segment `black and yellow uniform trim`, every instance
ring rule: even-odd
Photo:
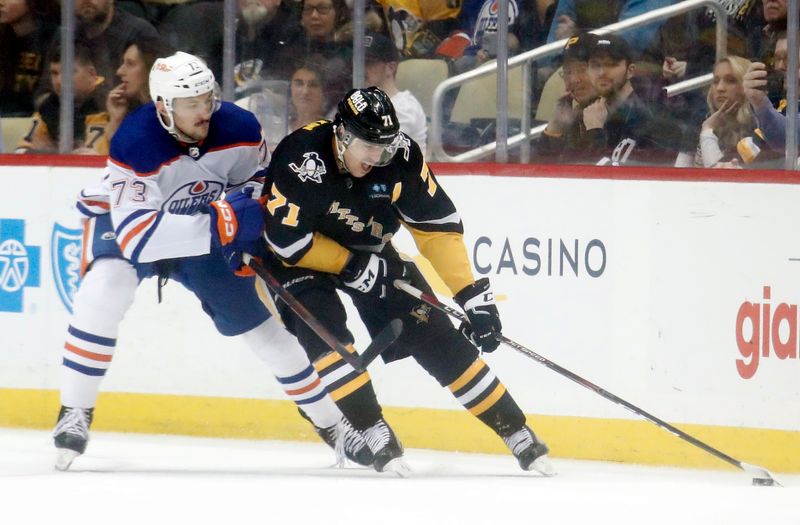
[[[473,415],[478,416],[490,409],[501,399],[506,390],[505,386],[500,382],[488,366],[481,359],[477,359],[452,383],[448,387],[459,402]]]
[[[470,263],[462,233],[458,232],[436,231],[424,231],[405,223],[406,228],[410,231],[420,252],[432,265],[438,274],[454,295],[474,282]]]
[[[313,235],[313,239],[311,247],[300,259],[295,266],[333,274],[338,274],[343,270],[349,259],[351,252],[340,244],[325,235],[315,232]]]
[[[335,352],[331,352],[321,357],[314,362],[314,366],[316,369],[334,401],[338,401],[348,396],[370,382],[370,377],[367,371],[359,373],[351,366],[345,362],[339,354]],[[357,353],[351,344],[346,347],[350,353]]]

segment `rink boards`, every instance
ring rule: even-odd
[[[476,165],[434,165],[440,184],[457,204],[465,225],[465,240],[478,276],[489,276],[497,293],[506,335],[566,368],[739,459],[783,471],[800,472],[800,363],[798,359],[798,303],[800,296],[800,241],[796,232],[800,219],[800,177],[777,172],[710,171],[519,167]],[[104,381],[95,427],[107,430],[312,440],[310,431],[282,395],[266,368],[237,341],[218,336],[193,297],[174,282],[165,287],[163,303],[157,305],[155,281],[144,281],[122,327],[114,363]],[[72,208],[78,189],[100,177],[102,164],[92,159],[0,157],[0,183],[6,192],[0,215],[0,426],[49,427],[56,416],[58,377],[64,333],[77,281],[78,219]],[[558,456],[692,466],[718,466],[724,464],[507,347],[486,357]],[[386,367],[378,362],[370,371],[388,416],[408,446],[458,450],[502,452],[503,444],[468,416],[418,365],[405,361]],[[416,254],[409,236],[400,234],[395,242],[405,253]],[[363,326],[352,324],[361,348],[366,343]],[[58,166],[33,166],[44,161]]]

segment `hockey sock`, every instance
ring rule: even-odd
[[[375,424],[382,416],[382,411],[375,394],[368,371],[358,372],[343,360],[337,352],[329,352],[315,361],[314,365],[335,402],[350,421],[354,428],[361,431]],[[348,351],[355,353],[353,345],[347,345]]]
[[[121,259],[103,258],[95,261],[93,266],[84,276],[74,302],[73,314],[68,329],[63,351],[61,397],[62,406],[78,408],[91,408],[95,406],[101,382],[110,365],[115,349],[119,324],[132,303],[138,283],[135,269],[127,262]]]
[[[520,429],[525,423],[525,417],[521,410],[504,386],[494,374],[488,365],[481,359],[476,359],[454,382],[447,386],[459,402],[471,413],[496,432],[501,437],[507,436]]]
[[[295,338],[289,334],[275,318],[273,316],[260,325],[242,335],[245,342],[257,356],[267,363],[286,393],[308,416],[316,427],[327,428],[337,424],[343,414],[330,397],[316,370],[310,363],[304,351]]]

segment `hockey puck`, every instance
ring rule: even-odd
[[[775,482],[773,479],[769,478],[753,478],[752,481],[752,485],[757,486],[774,486]]]

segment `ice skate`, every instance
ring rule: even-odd
[[[53,432],[54,442],[57,452],[55,467],[58,470],[64,471],[68,469],[76,457],[84,453],[89,439],[89,429],[93,416],[93,409],[74,408],[62,406],[60,410],[56,426]]]
[[[337,452],[337,466],[344,466],[343,458],[363,466],[372,466],[374,458],[372,452],[360,432],[355,429],[345,417],[338,424],[324,429],[314,426],[315,430],[324,442]]]
[[[403,459],[403,447],[392,430],[382,418],[374,425],[364,431],[364,437],[374,456],[374,461],[373,466],[377,472],[393,472],[401,477],[408,477],[413,473]]]
[[[547,446],[544,442],[540,441],[533,431],[528,426],[524,426],[522,429],[503,439],[506,444],[518,461],[521,468],[527,471],[535,471],[547,477],[555,476],[557,472],[547,456],[549,450]]]

